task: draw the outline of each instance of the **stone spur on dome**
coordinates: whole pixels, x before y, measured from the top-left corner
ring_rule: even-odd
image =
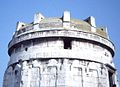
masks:
[[[113,58],[115,54],[115,49],[114,44],[110,41],[108,33],[106,28],[96,26],[95,17],[91,16],[84,20],[80,20],[72,18],[69,11],[65,11],[62,16],[63,17],[55,17],[47,18],[42,15],[43,14],[37,13],[34,16],[34,21],[31,23],[18,22],[17,25],[16,30],[11,40],[8,45],[8,53],[10,57],[10,59],[6,70],[4,76],[3,87],[118,87],[117,76],[117,72],[114,65],[113,60]]]

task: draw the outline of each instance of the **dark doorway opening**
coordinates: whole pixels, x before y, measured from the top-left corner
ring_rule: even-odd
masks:
[[[66,38],[63,40],[64,44],[64,49],[72,49],[71,39],[67,38]]]
[[[113,85],[113,72],[112,74],[109,70],[108,72],[109,76],[109,83],[110,87],[114,86]]]
[[[114,79],[114,72],[108,71],[109,79],[109,87],[116,87],[116,85]]]

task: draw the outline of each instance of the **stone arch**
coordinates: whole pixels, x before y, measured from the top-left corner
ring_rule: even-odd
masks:
[[[48,61],[48,63],[45,68],[46,68],[44,72],[43,73],[41,81],[41,87],[43,86],[54,87],[57,85],[57,61],[54,59],[52,59]]]
[[[30,70],[31,71],[30,80],[30,87],[40,87],[41,77],[41,70],[40,61],[38,60],[33,60],[32,62],[32,66]]]
[[[73,81],[70,83],[73,83],[69,86],[78,87],[82,87],[83,83],[82,84],[83,76],[83,71],[82,67],[79,62],[79,60],[74,60],[72,64],[72,70],[71,68],[72,73],[71,71],[72,75],[72,77]]]
[[[14,75],[13,73],[14,77],[14,87],[20,87],[21,77],[21,65],[20,64],[16,64],[15,68],[14,69]]]
[[[13,82],[12,78],[13,74],[12,75],[13,71],[13,67],[11,66],[9,66],[5,72],[4,79],[3,87],[13,87]]]

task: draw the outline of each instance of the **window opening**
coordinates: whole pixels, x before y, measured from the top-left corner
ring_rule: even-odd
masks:
[[[24,25],[21,26],[24,27]]]
[[[18,74],[18,70],[15,70],[15,75],[17,75]]]
[[[26,51],[29,49],[26,47],[25,50]]]
[[[71,40],[67,38],[65,39],[64,40],[64,49],[72,49]]]

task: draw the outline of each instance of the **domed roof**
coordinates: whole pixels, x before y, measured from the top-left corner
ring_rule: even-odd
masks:
[[[64,22],[63,19],[64,18],[59,18],[53,17],[55,18],[45,18],[38,23],[40,24],[39,27],[42,28],[51,28],[49,29],[56,28],[62,28],[60,27],[67,29],[74,29],[72,28],[85,31],[89,31],[90,33],[91,29],[91,25],[87,22],[82,20],[78,20],[73,18],[71,18],[69,22]],[[64,23],[65,23],[69,24],[69,27],[64,27]]]
[[[96,27],[95,22],[95,18],[91,16],[92,17],[89,17],[85,20],[80,20],[72,18],[70,18],[70,16],[69,12],[65,12],[63,16],[61,18],[57,17],[49,18],[44,18],[40,13],[36,14],[35,13],[34,20],[32,23],[28,24],[21,22],[18,23],[17,27],[17,31],[20,32],[21,32],[22,29],[22,33],[24,31],[34,30],[34,26],[38,24],[39,24],[39,28],[42,29],[64,29],[77,30],[85,32],[97,34],[101,36],[106,38],[108,37],[106,31],[105,32],[104,28],[98,27]]]
[[[63,19],[64,18],[60,18],[54,17],[52,18],[45,18],[39,22],[39,27],[42,28],[51,28],[49,29],[55,28],[59,28],[64,29],[62,28],[67,29],[72,29],[81,31],[86,32],[97,34],[103,37],[107,38],[107,34],[103,27],[101,27],[91,26],[93,25],[89,23],[88,20],[80,20],[72,18],[71,18],[69,22],[64,22]],[[68,27],[64,27],[64,23],[65,23],[68,25],[70,26]],[[92,28],[96,30],[94,31],[92,31]]]
[[[52,22],[50,23],[55,22],[61,22],[62,23],[63,22],[62,18],[52,17],[54,18],[46,18],[40,21],[40,23],[49,23]],[[74,23],[86,26],[91,26],[89,23],[85,21],[72,18],[70,20],[71,23]]]

